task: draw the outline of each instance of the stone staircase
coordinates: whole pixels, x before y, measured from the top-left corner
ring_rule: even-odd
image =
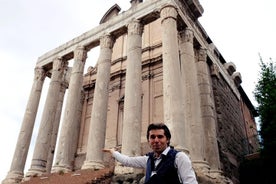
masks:
[[[81,170],[73,172],[65,173],[61,172],[57,173],[46,174],[41,176],[35,176],[30,178],[26,181],[20,182],[23,184],[109,184],[111,183],[111,179],[113,175],[113,168],[102,168],[104,169],[96,170]]]

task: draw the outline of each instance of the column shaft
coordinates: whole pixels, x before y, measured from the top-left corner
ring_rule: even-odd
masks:
[[[184,117],[184,112],[182,100],[182,91],[180,77],[180,68],[178,38],[176,16],[177,18],[177,11],[175,7],[171,5],[167,5],[161,9],[161,17],[162,39],[162,43],[163,65],[163,90],[164,112],[164,121],[168,126],[171,130],[173,134],[171,141],[172,145],[181,150],[186,150],[185,146]]]
[[[89,132],[87,149],[86,160],[81,169],[86,169],[90,168],[95,169],[99,169],[104,167],[103,162],[103,155],[102,150],[105,144],[106,124],[108,107],[109,87],[110,77],[111,59],[112,53],[113,41],[110,35],[105,35],[107,36],[102,37],[100,41],[100,55],[97,63],[97,67],[96,82],[92,108]]]
[[[62,125],[61,134],[59,138],[58,148],[55,163],[53,168],[53,172],[57,172],[61,170],[66,171],[71,171],[73,168],[74,157],[76,150],[78,137],[79,127],[79,108],[82,97],[81,96],[82,87],[83,79],[83,75],[85,63],[87,56],[87,52],[84,47],[77,47],[74,53],[74,62],[72,70],[69,83],[68,92]]]
[[[6,178],[2,183],[5,184],[10,184],[19,183],[22,179],[24,175],[24,169],[31,139],[36,116],[37,114],[38,107],[40,100],[42,89],[45,77],[45,72],[43,68],[35,68],[35,74],[33,83],[29,98],[26,109],[21,127],[16,146],[9,173],[8,174]]]
[[[65,92],[67,87],[67,85],[63,82],[60,89],[58,101],[57,107],[55,115],[55,118],[52,131],[51,138],[50,148],[49,150],[47,162],[46,171],[48,173],[52,172],[51,171],[51,170],[53,163],[54,155],[56,147],[56,143],[58,135],[58,133],[60,122],[61,115]]]
[[[46,172],[46,167],[48,155],[50,147],[52,129],[55,118],[55,115],[57,107],[58,97],[59,96],[55,94],[58,94],[60,90],[60,83],[62,78],[63,72],[63,63],[62,59],[58,58],[53,61],[53,68],[50,82],[48,92],[45,103],[39,130],[34,150],[31,166],[27,174],[27,176],[31,176],[35,174],[41,174],[45,172]]]
[[[122,153],[126,154],[131,156],[140,155],[141,150],[140,146],[141,132],[141,109],[142,99],[141,92],[142,94],[141,84],[142,80],[141,76],[142,64],[142,47],[141,49],[142,43],[142,26],[139,22],[135,20],[128,25],[127,50],[126,78],[125,90],[124,107],[123,130],[122,149]]]
[[[141,154],[141,133],[142,103],[142,80],[141,76],[142,70],[142,35],[143,29],[141,24],[137,20],[133,20],[128,26],[127,49],[126,79],[125,87],[124,110],[122,140],[122,153],[131,156],[136,156]],[[137,172],[132,168],[118,166],[115,171],[119,174],[130,173]]]
[[[198,59],[197,66],[199,83],[200,95],[201,107],[202,115],[202,119],[204,127],[205,135],[205,147],[206,159],[209,163],[211,172],[219,172],[220,168],[219,152],[218,148],[217,137],[216,139],[217,134],[215,113],[215,107],[213,97],[213,93],[211,83],[210,73],[207,62],[207,57],[206,50],[204,49],[199,49],[198,52]]]
[[[192,30],[186,28],[181,34],[181,40],[180,45],[181,55],[180,53],[181,61],[181,71],[183,83],[183,87],[184,101],[183,99],[185,109],[186,131],[188,135],[186,140],[188,144],[188,148],[193,162],[195,166],[201,168],[203,167],[207,169],[209,165],[205,162],[204,145],[204,134],[202,120],[200,101],[200,95],[199,91],[197,71],[195,59],[195,54],[193,42],[194,36]]]

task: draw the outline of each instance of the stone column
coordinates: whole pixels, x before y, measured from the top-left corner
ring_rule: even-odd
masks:
[[[64,172],[71,171],[73,167],[74,157],[76,150],[76,142],[79,129],[79,108],[80,102],[82,98],[81,94],[83,81],[83,75],[85,63],[87,56],[87,52],[84,47],[80,47],[75,48],[74,55],[74,62],[71,73],[69,84],[68,92],[64,114],[58,146],[55,163],[53,168],[53,172],[66,171]]]
[[[185,142],[184,112],[182,100],[182,95],[180,68],[178,38],[176,17],[177,18],[177,9],[172,5],[165,5],[161,10],[161,18],[162,40],[163,69],[163,89],[164,117],[164,121],[168,126],[172,132],[172,136],[171,143],[177,149],[182,151],[186,151]]]
[[[61,79],[62,79],[64,63],[61,58],[58,58],[53,61],[53,67],[52,71],[51,80],[49,86],[48,92],[45,103],[39,130],[35,146],[32,160],[30,169],[26,175],[27,177],[30,176],[37,174],[41,174],[45,172],[46,172],[46,167],[49,150],[50,148],[51,136],[53,125],[55,119],[55,115],[57,107],[58,97],[57,93],[58,94],[60,90]]]
[[[142,71],[142,35],[143,29],[141,24],[138,20],[134,20],[128,25],[127,48],[127,53],[126,76],[125,87],[124,110],[122,140],[122,153],[131,156],[136,156],[141,154],[141,129],[142,107],[142,79],[141,75]],[[130,173],[134,173],[137,171],[132,168],[117,166],[115,172],[119,174]]]
[[[10,170],[2,184],[11,184],[18,183],[23,179],[24,173],[24,169],[31,139],[36,116],[37,114],[38,107],[40,100],[42,89],[45,77],[45,72],[43,68],[39,67],[38,67],[36,68],[35,69],[35,74],[33,83],[29,98],[26,109],[21,127],[16,146],[14,154],[11,165]]]
[[[193,31],[187,28],[182,32],[180,34],[181,39],[180,44],[181,70],[183,84],[183,88],[185,113],[186,131],[187,135],[186,140],[188,144],[188,148],[191,156],[192,161],[195,167],[204,168],[208,169],[208,165],[204,158],[204,137],[203,126],[201,116],[200,95],[199,91],[197,71],[195,59],[195,54],[193,42],[194,36]]]
[[[113,39],[110,35],[106,35],[100,39],[100,53],[99,58],[97,64],[97,69],[95,89],[93,101],[89,131],[87,148],[86,159],[81,169],[100,169],[104,167],[103,162],[103,154],[102,150],[105,144],[106,124],[108,107],[109,89],[111,63],[111,60],[113,43]]]
[[[202,115],[202,119],[204,127],[205,135],[204,137],[205,141],[205,147],[206,158],[207,162],[209,162],[210,169],[210,173],[219,174],[221,173],[220,168],[219,152],[218,148],[217,137],[216,139],[217,133],[215,111],[214,96],[213,98],[212,84],[210,76],[210,73],[207,62],[207,57],[206,50],[204,49],[200,49],[197,51],[198,59],[197,66],[200,95],[201,107]]]
[[[46,168],[46,172],[49,173],[51,172],[52,165],[53,163],[54,155],[56,147],[56,144],[58,133],[62,111],[63,104],[65,92],[68,86],[65,81],[61,83],[61,86],[59,94],[57,107],[55,115],[55,118],[52,131],[51,138],[50,148],[49,150],[47,162]]]

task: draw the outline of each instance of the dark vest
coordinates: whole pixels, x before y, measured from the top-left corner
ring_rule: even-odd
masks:
[[[170,149],[167,155],[161,155],[162,157],[162,159],[160,163],[158,164],[156,168],[155,169],[154,160],[154,154],[155,153],[151,152],[147,154],[149,157],[147,161],[146,176],[145,180],[145,184],[180,184],[179,178],[177,172],[177,168],[175,168],[175,157],[177,153],[177,151],[173,149]],[[156,171],[156,174],[151,177],[150,178],[152,171]]]

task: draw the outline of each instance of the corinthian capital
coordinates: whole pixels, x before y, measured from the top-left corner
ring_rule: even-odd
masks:
[[[74,51],[74,59],[77,60],[81,61],[85,61],[87,57],[87,53],[86,49],[82,46],[78,46]]]
[[[176,20],[178,13],[176,7],[170,4],[167,4],[169,5],[164,5],[166,6],[162,7],[160,14],[161,20],[163,22],[165,19],[172,18]]]
[[[199,51],[197,52],[198,54],[198,61],[205,62],[207,61],[207,53],[206,49],[201,48],[197,50]]]
[[[102,36],[100,40],[100,47],[103,48],[107,48],[111,49],[113,46],[114,41],[112,36],[109,34]]]
[[[44,67],[36,67],[35,69],[35,73],[34,80],[39,81],[37,80],[43,81],[45,79],[46,75],[46,73],[44,69],[42,68]]]
[[[142,24],[137,20],[131,20],[133,21],[129,23],[128,26],[128,35],[142,35],[143,29]]]
[[[181,35],[183,42],[188,42],[193,43],[194,34],[192,30],[187,28],[186,30],[185,28],[185,30],[181,32]]]
[[[63,63],[64,63],[61,57],[58,57],[54,59],[53,64],[53,70],[59,70],[63,67]]]

